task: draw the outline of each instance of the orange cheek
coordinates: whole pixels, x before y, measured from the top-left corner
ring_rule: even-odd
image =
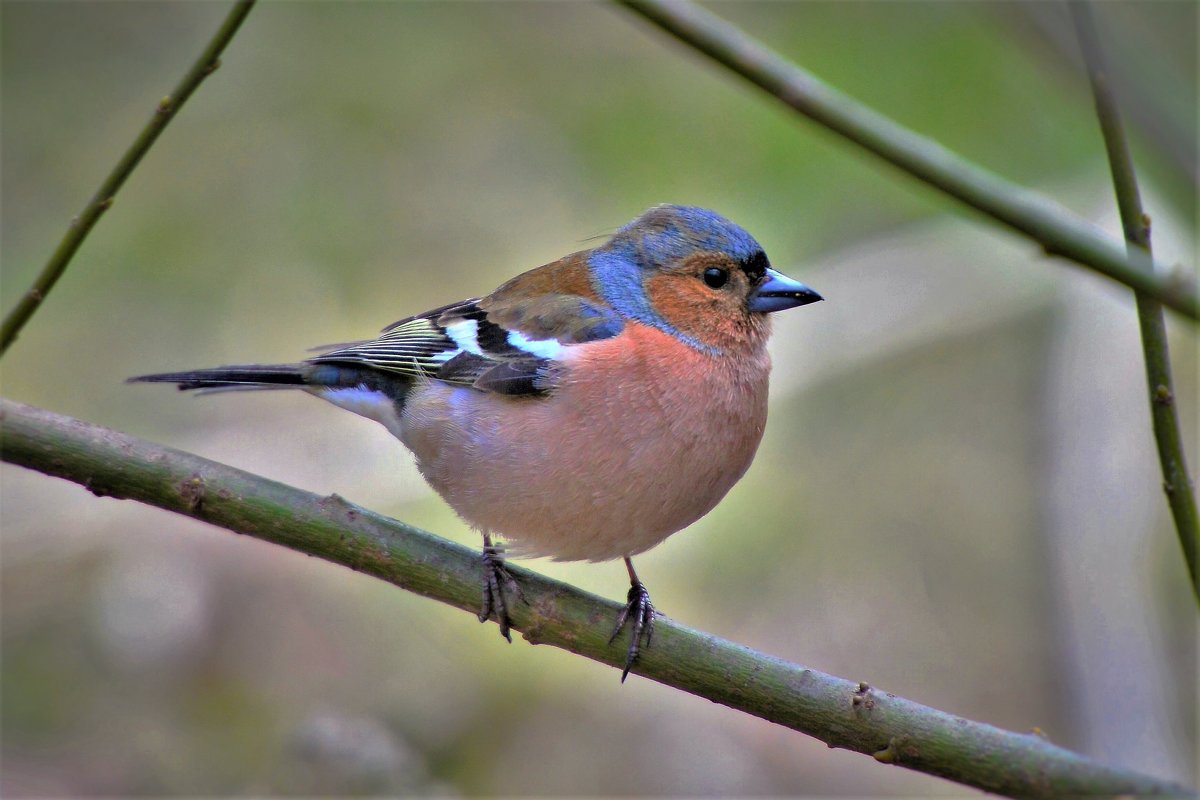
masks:
[[[653,306],[661,316],[674,326],[684,330],[691,330],[696,324],[713,315],[719,307],[718,298],[692,276],[658,275],[649,279],[646,283],[647,294]]]
[[[647,294],[657,312],[672,326],[706,344],[725,350],[735,347],[745,338],[745,317],[732,294],[715,292],[691,275],[667,274],[652,277],[646,283]]]

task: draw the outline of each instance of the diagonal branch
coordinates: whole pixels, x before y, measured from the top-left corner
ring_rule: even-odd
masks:
[[[66,269],[72,258],[103,213],[110,208],[118,191],[167,125],[201,82],[219,66],[219,57],[249,12],[256,0],[238,0],[202,53],[171,93],[160,100],[147,123],[79,215],[73,219],[59,244],[31,286],[0,324],[0,357],[4,354]]]
[[[872,755],[875,759],[997,793],[1017,797],[1141,794],[1193,795],[1186,788],[1120,768],[1103,765],[1030,734],[1018,734],[957,717],[858,683],[806,669],[664,619],[657,624],[654,645],[643,653],[635,673],[815,737],[830,745]],[[96,495],[134,499],[334,562],[473,613],[477,608],[479,555],[472,550],[350,504],[336,495],[321,497],[239,470],[54,413],[0,398],[0,454],[4,461],[79,483]],[[608,631],[619,605],[511,565],[527,603],[513,605],[513,624],[531,643],[552,645],[616,667],[623,663],[624,646],[607,646]]]
[[[1196,597],[1200,602],[1200,575],[1197,555],[1198,519],[1195,495],[1188,473],[1172,378],[1166,328],[1162,307],[1157,300],[1138,291],[1136,301],[1140,326],[1153,427],[1167,497]],[[1144,214],[1134,167],[1116,99],[1110,85],[1108,71],[1089,3],[1076,0],[1070,4],[1076,30],[1087,68],[1113,179],[1115,193],[1128,250],[1151,255],[1150,218]]]
[[[1142,250],[1127,252],[1104,232],[1041,195],[1004,180],[929,139],[923,137],[827,85],[718,16],[682,0],[616,0],[690,46],[774,96],[788,106],[946,194],[1036,241],[1050,255],[1062,256],[1127,285],[1194,320],[1200,320],[1200,299],[1192,275],[1179,267],[1169,271]]]

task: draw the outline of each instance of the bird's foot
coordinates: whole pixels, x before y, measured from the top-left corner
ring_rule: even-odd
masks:
[[[618,617],[616,625],[608,643],[612,645],[629,620],[631,629],[631,637],[621,678],[624,682],[631,668],[636,661],[643,645],[648,649],[652,639],[656,612],[651,603],[647,588],[639,581],[633,581],[627,596],[627,604]]]
[[[520,587],[505,567],[503,556],[503,548],[487,542],[483,548],[482,557],[482,605],[478,617],[480,622],[486,622],[494,616],[499,625],[501,635],[511,643],[510,622],[505,589],[509,590],[522,600],[525,598]]]

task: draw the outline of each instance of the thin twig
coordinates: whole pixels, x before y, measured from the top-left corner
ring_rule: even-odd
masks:
[[[633,671],[646,677],[807,734],[835,747],[850,749],[893,764],[1003,795],[1037,798],[1130,794],[1194,795],[1189,789],[1121,768],[1105,765],[1054,745],[1036,734],[1019,734],[957,717],[868,686],[798,666],[664,619],[657,621],[653,646],[643,651]],[[0,397],[0,454],[5,461],[79,483],[96,495],[135,499],[349,567],[474,614],[479,604],[479,553],[356,506],[337,496],[321,497],[211,461]],[[618,668],[624,662],[625,646],[608,646],[610,627],[621,606],[510,564],[525,602],[510,606],[513,625],[531,643],[552,645]]]
[[[1047,254],[1064,257],[1129,286],[1192,319],[1200,321],[1200,299],[1191,273],[1179,268],[1169,271],[1142,251],[1127,252],[1101,230],[1039,194],[1003,180],[935,142],[908,129],[829,86],[716,15],[682,0],[616,0],[684,42],[762,89],[795,110],[917,178],[1036,241]]]
[[[1163,475],[1164,487],[1196,597],[1200,603],[1200,575],[1197,556],[1197,539],[1200,528],[1193,486],[1188,473],[1171,372],[1169,350],[1163,310],[1158,300],[1137,292],[1136,303],[1140,326],[1153,428]],[[1089,2],[1075,0],[1070,5],[1077,35],[1086,65],[1112,175],[1115,193],[1128,250],[1151,255],[1151,223],[1143,211],[1136,173],[1115,95],[1111,87],[1108,70]]]
[[[256,0],[238,0],[202,53],[171,93],[160,100],[151,116],[137,137],[78,216],[73,219],[59,244],[29,289],[4,319],[0,329],[0,357],[4,354],[66,269],[75,253],[104,212],[112,206],[115,195],[160,134],[201,82],[219,66],[219,57],[249,12]]]

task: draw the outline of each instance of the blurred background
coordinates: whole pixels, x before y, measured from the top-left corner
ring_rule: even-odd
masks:
[[[309,346],[368,337],[398,317],[486,291],[513,274],[579,249],[660,201],[710,206],[749,229],[781,270],[811,284],[828,300],[776,318],[771,420],[755,466],[715,512],[637,561],[660,610],[683,623],[976,720],[1045,736],[1096,758],[1183,782],[1196,780],[1196,612],[1165,503],[1149,426],[1136,320],[1129,292],[979,219],[774,103],[622,9],[603,4],[264,4],[254,10],[211,77],[151,151],[2,364],[3,395],[177,447],[317,492],[333,493],[473,546],[475,537],[423,484],[404,449],[373,423],[288,393],[196,399],[122,380],[146,372],[250,361],[296,360]],[[705,701],[555,650],[503,643],[492,625],[347,570],[131,502],[95,498],[80,487],[6,465],[0,467],[0,753],[4,796],[236,795],[964,795],[963,787],[883,765]],[[1117,234],[1103,149],[1066,14],[1057,3],[712,3],[711,7],[832,84],[1005,177],[1035,187]],[[2,307],[8,310],[158,101],[176,82],[226,14],[227,3],[4,2],[0,7]],[[1097,7],[1127,113],[1159,256],[1196,265],[1197,5],[1167,2]],[[1196,328],[1169,320],[1192,469],[1196,469]],[[617,600],[627,589],[623,566],[535,563],[529,566]]]

